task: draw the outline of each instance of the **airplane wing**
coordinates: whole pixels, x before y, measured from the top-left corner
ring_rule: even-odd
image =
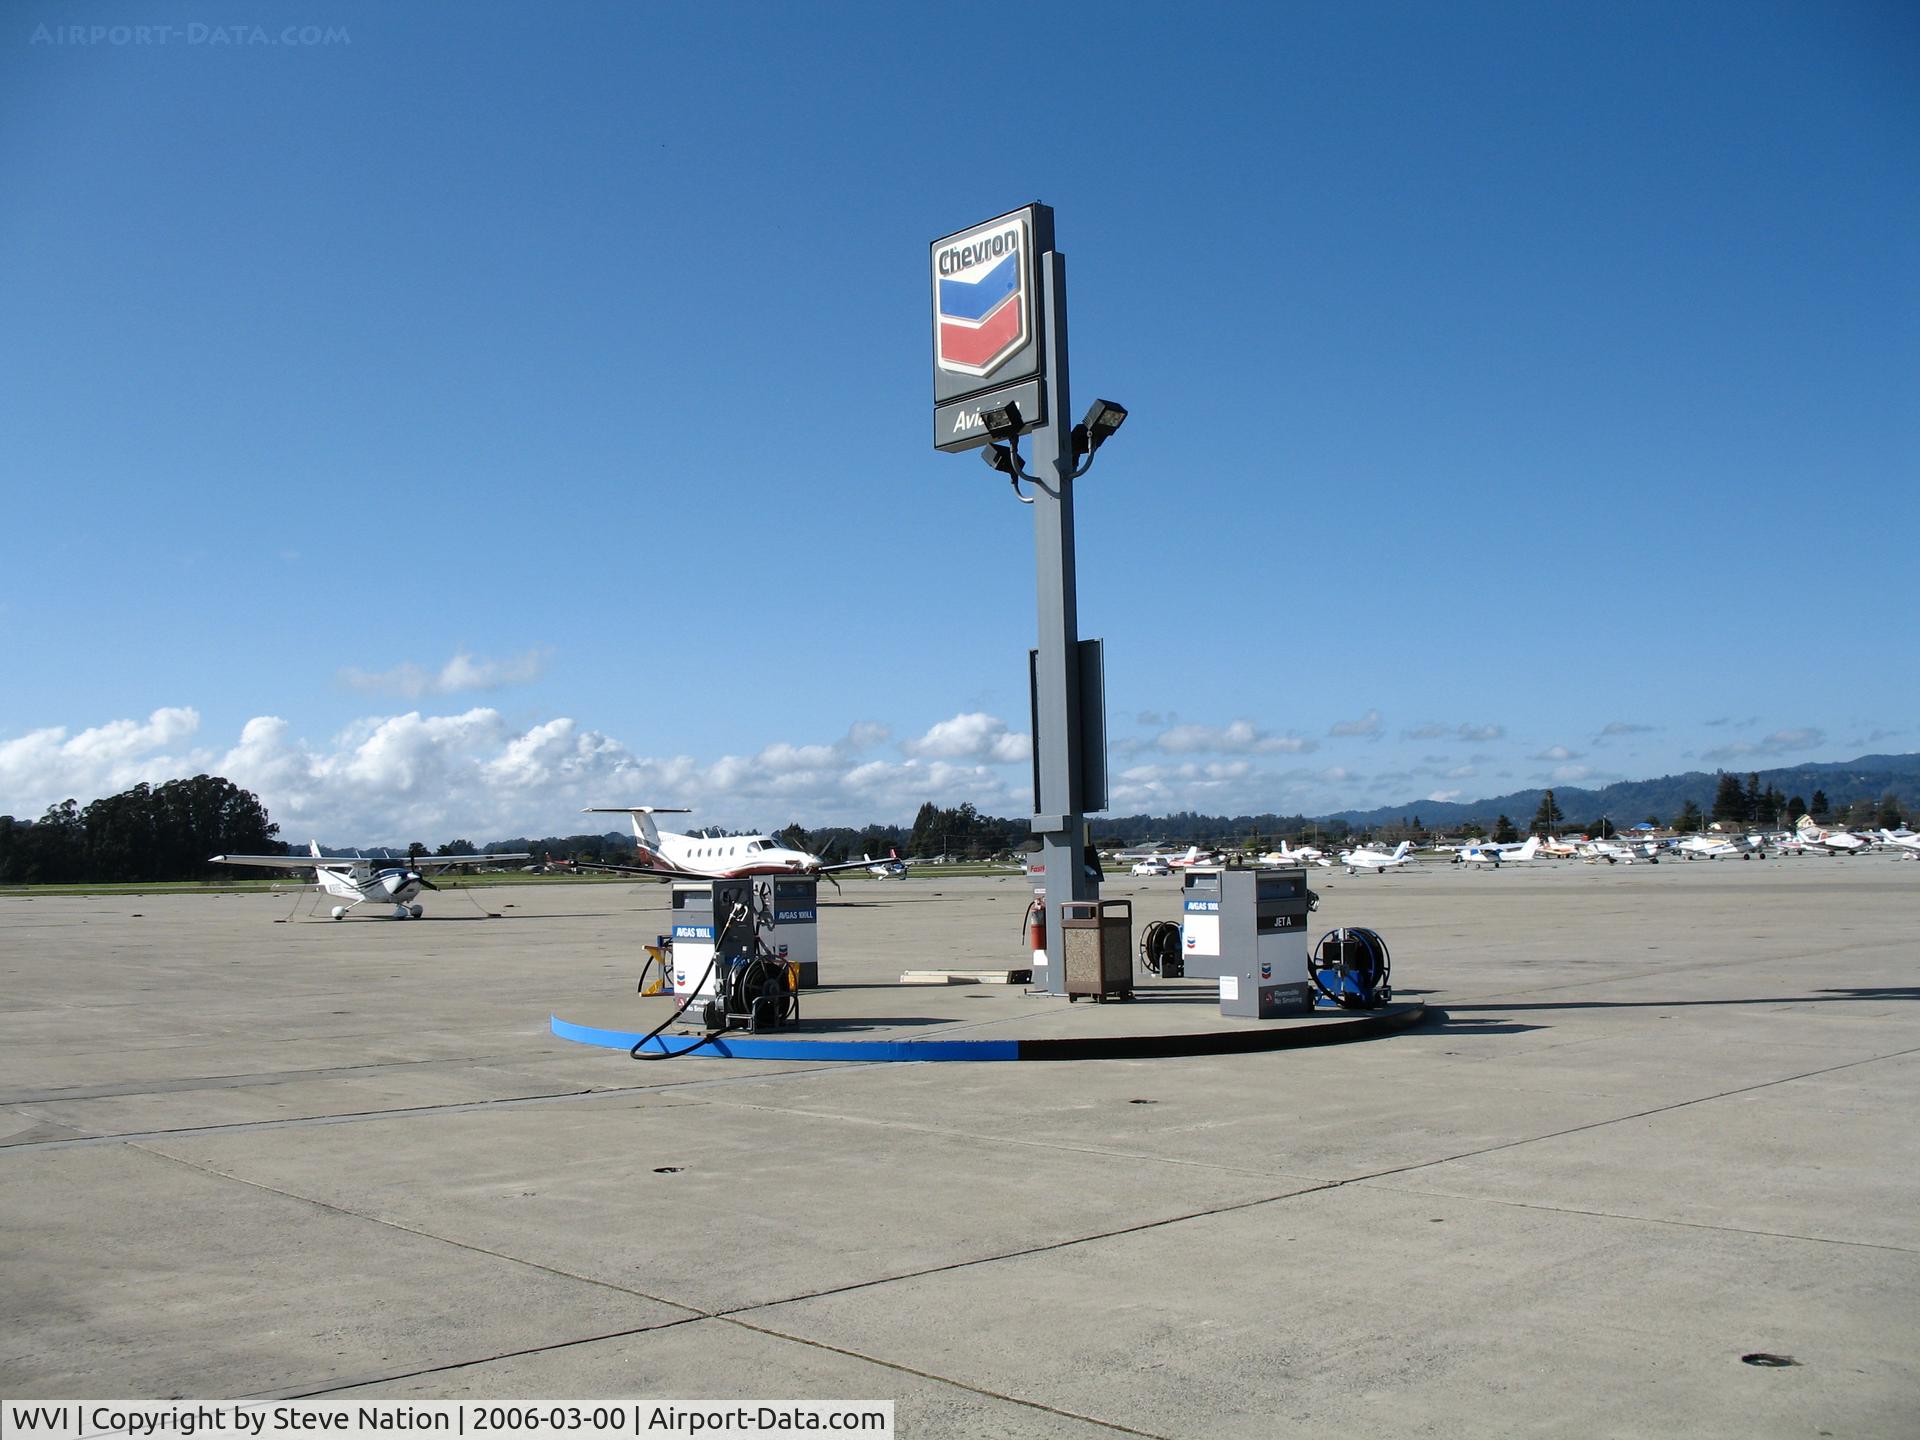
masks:
[[[523,852],[454,856],[424,856],[399,862],[419,871],[467,865],[484,865],[496,863],[529,860],[530,854]]]
[[[713,874],[642,865],[626,865],[609,862],[553,861],[547,862],[556,869],[628,875],[643,878],[708,882],[716,878]]]
[[[820,865],[816,870],[796,873],[815,874],[823,874],[835,873],[858,869],[867,869],[877,866],[883,866],[894,862],[890,860],[875,860],[868,857],[857,860]]]
[[[210,856],[209,863],[297,870],[338,866],[349,867],[363,862],[355,857],[324,857],[289,855],[273,856],[223,855]]]

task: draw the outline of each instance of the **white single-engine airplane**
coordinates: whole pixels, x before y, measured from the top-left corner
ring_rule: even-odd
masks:
[[[458,866],[485,865],[529,859],[526,853],[505,853],[453,856],[422,856],[399,861],[378,861],[358,856],[324,856],[315,840],[311,842],[309,856],[215,855],[209,863],[293,870],[313,868],[319,890],[349,902],[332,907],[331,916],[337,921],[358,905],[371,901],[391,904],[393,920],[420,919],[424,909],[415,899],[421,889],[438,889],[424,873]]]
[[[1910,832],[1901,833],[1882,827],[1879,832],[1879,844],[1907,858],[1920,859],[1920,837]]]
[[[588,807],[581,813],[615,813],[629,815],[635,838],[637,864],[581,863],[577,868],[650,876],[663,879],[697,880],[785,874],[819,876],[889,864],[868,858],[829,864],[819,856],[763,835],[708,837],[664,831],[654,823],[653,815],[691,813],[683,807]]]
[[[1509,844],[1473,843],[1462,845],[1457,852],[1453,863],[1469,865],[1490,865],[1496,868],[1503,864],[1531,863],[1541,851],[1542,843],[1538,836],[1530,836],[1526,842]]]
[[[1288,847],[1283,840],[1278,848],[1260,855],[1255,863],[1263,867],[1278,867],[1301,866],[1312,864],[1330,868],[1333,863],[1320,849],[1304,845],[1296,849]]]
[[[1341,853],[1339,861],[1346,866],[1348,875],[1356,874],[1361,868],[1377,873],[1410,863],[1411,842],[1402,840],[1390,854],[1367,847],[1347,850]]]
[[[1809,815],[1802,815],[1796,825],[1795,841],[1802,852],[1816,852],[1831,855],[1852,855],[1862,853],[1870,849],[1870,841],[1844,830],[1828,830],[1820,828]]]

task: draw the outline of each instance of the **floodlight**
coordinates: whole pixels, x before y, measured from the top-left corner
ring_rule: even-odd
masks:
[[[1003,406],[991,409],[983,409],[980,413],[980,418],[990,437],[996,440],[1005,440],[1018,436],[1024,424],[1017,403],[1010,401]]]
[[[1013,475],[1016,470],[1016,465],[1010,450],[1005,446],[998,444],[990,444],[981,451],[982,458],[990,467],[999,472]]]
[[[1095,451],[1114,433],[1119,429],[1127,417],[1128,412],[1124,407],[1103,399],[1097,399],[1088,410],[1082,423],[1085,431],[1086,445],[1088,453]]]

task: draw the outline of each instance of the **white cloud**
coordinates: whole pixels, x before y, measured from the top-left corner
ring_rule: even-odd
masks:
[[[1353,737],[1368,738],[1378,738],[1382,732],[1382,719],[1378,709],[1369,709],[1364,716],[1358,719],[1337,722],[1328,729],[1329,737],[1349,738]]]
[[[1559,783],[1573,783],[1590,778],[1595,772],[1591,766],[1574,764],[1556,767],[1551,773],[1551,779]]]
[[[1568,761],[1582,758],[1580,754],[1572,751],[1563,745],[1555,745],[1529,758],[1538,761]]]
[[[1223,727],[1198,724],[1183,724],[1166,730],[1154,738],[1153,746],[1170,754],[1218,753],[1291,754],[1312,752],[1318,748],[1318,741],[1292,735],[1270,735],[1246,719],[1237,719]]]
[[[1597,745],[1608,739],[1653,732],[1655,727],[1650,725],[1624,721],[1611,721],[1603,727],[1593,741]]]
[[[407,661],[387,671],[372,673],[350,668],[341,670],[340,679],[351,688],[369,693],[390,694],[411,699],[478,691],[489,691],[533,682],[543,673],[549,651],[533,650],[521,655],[497,660],[459,651],[435,673]]]
[[[1425,797],[1429,802],[1451,802],[1459,799],[1464,792],[1458,789],[1452,789],[1432,792]]]
[[[1501,738],[1504,734],[1504,727],[1494,724],[1478,725],[1466,722],[1455,725],[1438,722],[1429,722],[1401,732],[1403,738],[1415,740],[1449,739],[1462,742],[1481,743]]]
[[[1826,737],[1822,730],[1812,727],[1798,727],[1773,732],[1755,741],[1737,741],[1701,753],[1700,759],[1710,763],[1755,757],[1774,757],[1814,749],[1824,744]]]
[[[64,727],[43,728],[0,743],[0,812],[33,819],[50,806],[71,798],[85,803],[143,782],[157,783],[206,771],[211,759],[206,751],[182,747],[196,735],[201,721],[197,711],[185,707],[155,709],[145,721],[120,720],[84,730],[70,737]]]
[[[903,742],[901,747],[908,755],[921,758],[962,759],[985,763],[1011,764],[1029,760],[1031,752],[1030,738],[1024,734],[1012,734],[1004,721],[981,712],[970,712],[935,724],[920,739]]]
[[[373,844],[565,834],[598,825],[577,813],[587,805],[683,804],[699,811],[699,823],[769,827],[799,818],[813,825],[906,819],[927,799],[947,806],[969,801],[988,813],[1023,814],[1028,806],[1023,763],[1011,778],[1003,767],[1026,760],[1026,738],[982,726],[970,746],[987,758],[968,764],[965,756],[920,756],[890,760],[866,754],[889,737],[885,726],[860,721],[832,744],[777,740],[748,755],[642,757],[614,738],[561,716],[521,730],[489,707],[454,714],[408,713],[365,717],[325,740],[302,738],[282,716],[254,716],[227,747],[191,745],[201,721],[192,709],[162,709],[145,720],[118,720],[75,733],[47,727],[0,742],[0,812],[31,819],[68,797],[85,803],[132,787],[210,771],[258,795],[289,840]],[[935,726],[936,742],[963,751],[966,725]]]

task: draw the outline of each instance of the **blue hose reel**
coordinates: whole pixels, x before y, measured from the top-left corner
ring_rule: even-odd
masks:
[[[1315,1008],[1377,1009],[1391,1002],[1390,957],[1386,942],[1373,930],[1345,926],[1323,936],[1308,962],[1307,971],[1315,993]]]

